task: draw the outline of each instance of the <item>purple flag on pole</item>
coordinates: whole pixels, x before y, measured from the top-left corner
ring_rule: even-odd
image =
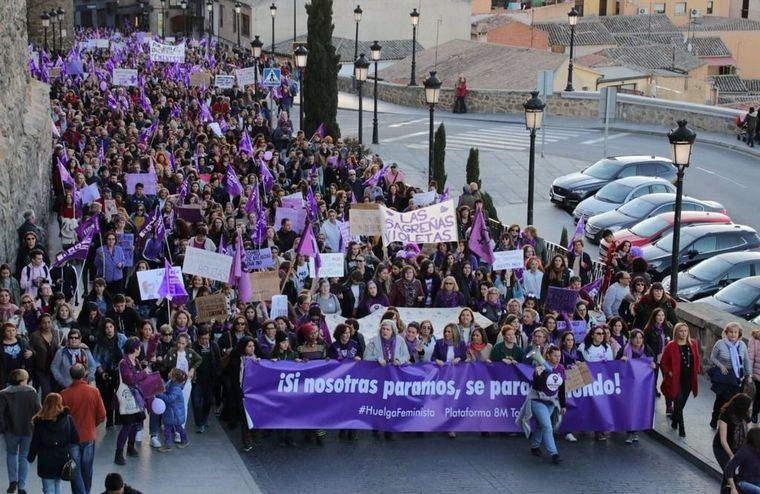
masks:
[[[97,230],[91,229],[84,238],[56,256],[53,267],[58,267],[73,259],[85,260],[88,255],[89,249],[92,243],[93,238]]]
[[[181,279],[177,276],[168,260],[165,259],[165,270],[163,278],[158,290],[159,297],[166,298],[179,305],[186,303],[188,299],[188,294]]]
[[[567,247],[568,252],[572,249],[573,242],[577,239],[582,239],[584,235],[585,226],[586,222],[586,216],[582,215],[578,222],[574,233]]]
[[[240,141],[239,148],[240,153],[245,153],[249,155],[253,155],[253,150],[251,141],[248,132],[244,128],[242,136]]]
[[[264,186],[265,192],[268,193],[272,190],[274,183],[274,178],[270,171],[263,160],[260,160],[260,164],[259,169],[260,173]]]
[[[86,220],[80,223],[75,230],[79,239],[83,239],[90,234],[91,231],[93,235],[100,232],[100,221],[99,215],[93,215]]]
[[[322,264],[320,255],[316,240],[314,236],[310,218],[307,219],[301,238],[296,250],[296,254],[312,257],[314,258],[315,271],[319,273]]]
[[[243,187],[238,178],[236,173],[231,164],[228,164],[226,170],[226,191],[230,196],[235,197],[240,196],[243,191]]]
[[[60,132],[58,128],[52,118],[51,116],[51,125],[52,135],[57,138],[60,138],[61,136]]]
[[[596,280],[582,287],[583,291],[584,289],[591,298],[596,297],[602,285],[603,277],[601,277]]]
[[[200,118],[203,123],[208,123],[213,121],[213,119],[209,109],[205,102],[200,103]]]
[[[448,200],[449,200],[450,196],[449,188],[450,187],[446,186],[443,191],[442,195],[440,197],[439,202],[444,202]]]
[[[256,229],[253,235],[255,243],[260,245],[265,237],[266,237],[267,225],[265,213],[261,207],[258,211],[258,216],[257,220]]]
[[[311,185],[307,189],[307,208],[310,216],[312,220],[318,220],[319,216],[319,208],[316,200]]]
[[[325,130],[325,125],[324,123],[320,123],[320,125],[319,125],[310,139],[310,142],[315,136],[319,136],[321,138],[325,137],[324,136]]]
[[[185,204],[185,199],[188,192],[189,186],[189,185],[188,181],[186,176],[185,178],[180,186],[178,194],[178,205],[181,205],[180,206]]]
[[[258,209],[258,184],[254,184],[249,195],[247,200],[244,206],[244,211],[248,214]]]
[[[58,160],[57,165],[61,180],[64,184],[68,185],[75,189],[76,186],[75,181],[70,174],[62,164],[60,160]]]
[[[494,263],[494,256],[491,244],[491,238],[485,220],[482,208],[477,209],[468,244],[470,250],[486,262],[490,264]]]
[[[376,172],[373,176],[363,183],[364,187],[372,186],[377,185],[378,181],[385,176],[390,167],[389,165],[384,165],[381,169]]]

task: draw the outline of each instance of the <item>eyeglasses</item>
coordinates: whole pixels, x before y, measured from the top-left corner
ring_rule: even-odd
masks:
[[[26,300],[21,303],[24,305],[29,305],[33,304],[33,302],[29,300]]]
[[[604,336],[605,333],[603,332],[595,332],[594,334],[595,336],[598,335]]]
[[[363,263],[366,261],[362,259],[357,259],[357,263]]]
[[[236,322],[235,325],[240,326],[245,326],[246,324],[246,322]]]
[[[444,285],[454,285],[454,283],[452,282],[445,282]]]
[[[67,339],[72,340],[80,340],[80,337],[75,335],[71,335],[67,337],[69,338]]]
[[[521,231],[518,229],[511,229],[510,228],[509,233],[518,233]]]
[[[161,333],[161,336],[172,336],[172,333]]]

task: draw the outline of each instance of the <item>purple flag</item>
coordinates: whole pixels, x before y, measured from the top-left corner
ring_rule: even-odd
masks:
[[[296,249],[296,254],[312,257],[314,258],[315,271],[318,274],[322,265],[321,258],[317,244],[316,238],[314,236],[310,218],[307,219],[300,241]]]
[[[266,237],[267,225],[265,213],[263,209],[259,207],[257,220],[256,229],[253,235],[254,239],[253,239],[256,244],[261,244],[263,239]]]
[[[165,233],[163,225],[163,220],[158,204],[152,213],[151,213],[138,234],[138,239],[142,240],[146,238],[151,234],[155,236],[159,235],[163,236]]]
[[[253,155],[253,150],[251,141],[248,133],[246,129],[244,129],[239,145],[239,153],[245,153],[249,155]]]
[[[118,103],[116,99],[113,94],[109,92],[107,96],[107,104],[108,108],[112,110],[116,110],[118,107]]]
[[[226,191],[230,196],[235,197],[240,196],[243,191],[243,187],[238,178],[236,173],[231,164],[228,164],[226,170]]]
[[[75,230],[79,239],[83,239],[88,236],[92,233],[92,235],[96,234],[100,232],[100,221],[99,215],[93,215],[86,220],[80,223]]]
[[[86,259],[96,231],[92,228],[84,238],[56,256],[53,267],[58,267],[63,265],[69,261],[75,259],[85,260]]]
[[[143,144],[147,144],[149,140],[153,137],[157,129],[158,123],[158,119],[156,119],[150,126],[141,130],[139,137],[139,142]]]
[[[58,160],[57,165],[60,176],[62,183],[70,186],[74,189],[76,186],[75,181],[70,174],[62,164],[60,160]]]
[[[381,169],[376,172],[373,176],[363,183],[364,187],[372,186],[377,185],[378,181],[385,176],[390,167],[389,165],[384,165]]]
[[[582,287],[582,288],[591,298],[596,297],[602,285],[603,277],[601,277],[596,280]]]
[[[443,191],[442,195],[440,197],[439,202],[444,202],[450,198],[449,188],[450,187],[446,186]]]
[[[180,118],[181,114],[181,111],[178,103],[174,103],[171,109],[170,116],[172,118],[176,119]]]
[[[52,118],[51,116],[51,125],[52,135],[57,138],[60,138],[61,136],[60,132],[58,128]]]
[[[247,200],[244,206],[244,211],[248,214],[254,211],[258,211],[258,184],[254,184],[249,195]]]
[[[469,248],[474,254],[478,255],[481,259],[490,264],[494,263],[494,256],[491,244],[491,238],[485,220],[482,208],[478,208],[476,212],[474,221],[468,243]]]
[[[307,186],[307,208],[309,212],[310,218],[315,221],[317,221],[319,217],[319,208],[316,200],[311,186]]]
[[[185,177],[185,178],[180,186],[178,193],[178,205],[181,205],[180,206],[185,204],[186,195],[187,195],[189,189],[189,185],[187,177]]]
[[[201,122],[206,123],[212,122],[213,120],[212,116],[208,107],[204,101],[200,105],[200,116]]]
[[[240,234],[238,233],[236,240],[236,244],[235,251],[233,258],[232,266],[229,277],[228,284],[233,286],[237,286],[239,280],[243,274],[242,267],[243,262],[242,257],[243,248],[242,241]]]
[[[229,251],[227,245],[226,246],[225,236],[223,233],[220,237],[220,239],[219,244],[217,248],[217,253],[224,255],[229,255]]]
[[[264,185],[264,189],[266,193],[271,192],[274,184],[274,178],[272,174],[268,168],[263,160],[260,160],[260,165],[259,169],[262,180]]]
[[[165,259],[165,270],[163,278],[158,290],[159,297],[167,298],[177,305],[181,305],[187,302],[188,298],[187,292],[181,279],[177,276],[168,260]]]
[[[98,159],[101,165],[105,164],[106,159],[105,155],[105,151],[103,146],[103,142],[102,139],[98,148]]]
[[[324,123],[320,123],[320,125],[319,125],[310,139],[310,143],[314,138],[316,136],[320,136],[318,137],[323,138],[325,133],[325,125]]]
[[[226,120],[227,119],[221,118],[223,119],[220,119],[218,123],[219,123],[220,130],[224,133],[228,131],[229,130],[229,126]]]
[[[176,166],[175,157],[173,152],[169,152],[168,162],[170,166],[171,171],[173,172],[176,170]]]
[[[581,239],[584,237],[584,233],[586,221],[587,216],[582,215],[578,222],[574,233],[567,247],[568,252],[572,250],[573,242],[577,239]]]

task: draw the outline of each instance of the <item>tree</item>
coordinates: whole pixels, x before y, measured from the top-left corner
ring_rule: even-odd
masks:
[[[434,139],[433,162],[433,174],[432,179],[436,181],[438,193],[442,193],[447,177],[445,170],[445,158],[446,136],[445,125],[441,123],[435,133]]]
[[[564,225],[561,232],[561,235],[559,245],[563,247],[567,246],[568,244],[568,231],[567,229]]]
[[[311,136],[320,124],[324,124],[325,134],[335,137],[340,137],[340,129],[337,122],[337,106],[338,102],[337,77],[339,66],[339,58],[332,43],[332,36],[334,27],[332,17],[333,0],[314,0],[306,4],[308,33],[307,42],[308,55],[305,79],[303,87],[304,95],[304,124],[305,136]]]
[[[481,185],[479,165],[479,150],[476,148],[470,148],[468,157],[466,165],[466,185],[474,182],[478,184],[478,188],[480,189]]]
[[[499,221],[498,214],[494,205],[493,199],[489,193],[481,190],[481,198],[483,202],[483,206],[488,217],[490,219],[497,221]]]

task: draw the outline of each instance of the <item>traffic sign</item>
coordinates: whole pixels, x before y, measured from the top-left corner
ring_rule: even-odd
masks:
[[[263,68],[263,85],[269,87],[276,87],[280,85],[281,81],[281,72],[280,68]]]

